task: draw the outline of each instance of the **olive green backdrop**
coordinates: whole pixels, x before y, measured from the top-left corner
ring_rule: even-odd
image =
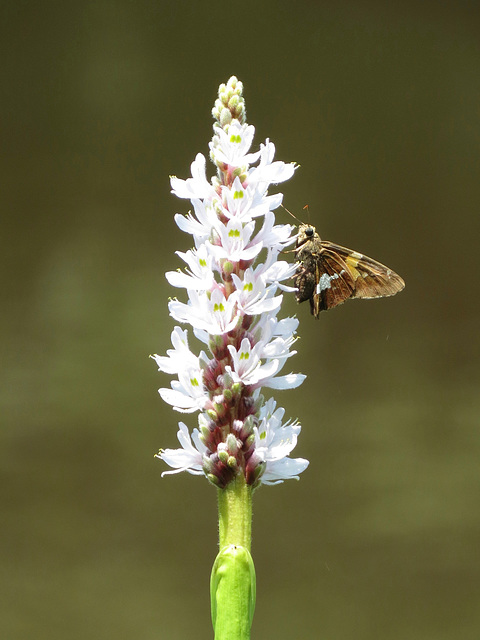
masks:
[[[8,640],[210,639],[208,579],[216,551],[216,495],[205,480],[186,475],[159,478],[164,466],[152,457],[159,447],[176,446],[177,415],[160,400],[156,389],[169,383],[147,355],[167,351],[173,322],[166,311],[170,289],[163,273],[181,265],[173,251],[189,249],[189,238],[174,227],[173,213],[188,211],[189,204],[170,195],[169,174],[185,178],[197,151],[207,154],[212,122],[210,114],[219,84],[235,74],[244,82],[248,121],[256,126],[256,145],[268,137],[276,143],[277,158],[302,165],[292,180],[281,186],[286,206],[307,218],[305,203],[322,236],[376,257],[400,272],[408,285],[395,299],[349,303],[315,320],[290,298],[284,313],[299,313],[301,339],[290,367],[309,376],[301,389],[277,396],[289,416],[299,418],[304,428],[295,453],[312,462],[300,481],[262,489],[255,495],[253,552],[258,576],[258,597],[252,638],[352,640],[477,640],[480,633],[479,331],[480,91],[480,31],[476,2],[189,2],[5,2],[2,7],[0,126],[1,182],[1,528],[0,636]]]

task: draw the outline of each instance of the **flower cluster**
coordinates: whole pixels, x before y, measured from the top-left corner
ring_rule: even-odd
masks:
[[[169,304],[170,315],[179,323],[191,325],[195,338],[205,346],[198,356],[190,349],[187,330],[176,325],[171,336],[173,348],[164,356],[152,355],[161,371],[177,376],[169,388],[159,389],[160,396],[178,411],[186,413],[200,411],[198,428],[191,435],[185,423],[179,423],[178,439],[182,448],[161,450],[157,456],[173,468],[169,473],[184,471],[205,476],[222,489],[241,473],[248,485],[273,484],[297,476],[309,465],[307,460],[288,457],[296,444],[301,425],[296,422],[282,423],[284,412],[272,399],[265,402],[261,388],[280,389],[295,388],[305,380],[302,374],[280,374],[292,351],[298,321],[294,318],[277,319],[283,297],[277,290],[294,291],[281,282],[293,277],[296,266],[278,259],[279,252],[294,241],[291,225],[276,225],[273,210],[281,204],[282,194],[267,195],[268,186],[288,180],[294,174],[294,165],[274,160],[275,147],[268,139],[257,152],[250,153],[255,127],[246,124],[242,83],[232,76],[227,85],[221,85],[214,109],[214,135],[210,145],[210,157],[217,168],[217,175],[209,182],[206,177],[206,159],[199,153],[191,166],[192,177],[186,180],[171,177],[172,192],[179,197],[191,199],[194,213],[174,216],[177,227],[193,236],[194,248],[178,255],[186,265],[185,271],[170,272],[165,275],[172,286],[186,289],[188,301],[171,300]]]

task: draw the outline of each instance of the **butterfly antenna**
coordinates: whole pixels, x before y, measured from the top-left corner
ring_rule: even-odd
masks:
[[[298,218],[282,204],[280,206],[289,214],[296,220],[301,224],[303,224],[303,222]]]
[[[307,204],[303,207],[304,208],[302,209],[307,211],[307,216],[310,221],[309,205]]]

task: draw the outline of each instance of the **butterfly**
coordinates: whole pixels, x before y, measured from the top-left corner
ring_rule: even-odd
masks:
[[[392,296],[404,289],[405,281],[390,268],[365,255],[328,241],[322,241],[312,224],[299,224],[295,253],[298,264],[297,270],[293,278],[296,289],[296,299],[298,303],[309,300],[312,313],[317,319],[321,311],[326,311],[341,304],[350,298],[372,298]]]

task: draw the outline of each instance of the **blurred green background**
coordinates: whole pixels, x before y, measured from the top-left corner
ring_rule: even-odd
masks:
[[[268,137],[276,143],[277,158],[302,165],[292,180],[279,187],[289,208],[306,218],[305,203],[322,236],[384,261],[406,278],[406,291],[389,300],[348,303],[314,321],[306,304],[297,307],[290,296],[283,313],[299,313],[301,339],[291,368],[309,375],[301,389],[277,396],[289,416],[299,418],[304,428],[295,453],[312,461],[300,481],[262,489],[255,495],[253,552],[258,576],[258,597],[252,638],[467,640],[480,638],[479,326],[478,257],[480,186],[480,24],[476,2],[246,2],[233,5],[189,2],[80,2],[6,2],[2,4],[1,163],[1,509],[0,636],[4,639],[210,639],[208,579],[216,551],[216,495],[206,481],[186,475],[160,478],[164,465],[153,457],[159,447],[175,447],[178,416],[156,394],[171,378],[158,373],[148,354],[166,352],[174,324],[167,314],[167,298],[173,294],[163,275],[181,264],[173,251],[189,249],[189,239],[174,226],[173,213],[188,211],[189,203],[171,196],[168,175],[187,177],[196,152],[207,154],[212,122],[210,114],[219,84],[235,74],[244,82],[248,121],[256,126],[256,146]],[[279,220],[292,222],[281,210]]]

